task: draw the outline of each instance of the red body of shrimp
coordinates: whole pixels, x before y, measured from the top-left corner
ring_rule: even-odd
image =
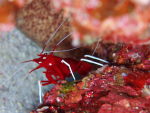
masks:
[[[63,60],[67,62],[69,65],[70,63],[71,68],[73,72],[77,72],[79,75],[84,76],[90,71],[91,71],[92,67],[92,65],[88,63],[82,61],[78,61],[70,58],[65,58],[63,59],[59,57],[53,55],[53,53],[40,53],[38,56],[40,57],[32,60],[29,60],[35,62],[39,64],[37,67],[30,71],[31,72],[40,68],[44,68],[47,70],[44,72],[46,76],[46,78],[49,80],[45,81],[41,81],[42,83],[42,85],[47,85],[52,83],[54,84],[58,82],[59,80],[63,80],[67,77],[70,77],[71,76],[70,71],[68,67],[68,66],[61,62]]]

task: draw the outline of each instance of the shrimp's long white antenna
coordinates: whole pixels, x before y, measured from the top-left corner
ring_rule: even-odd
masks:
[[[5,81],[4,82],[4,83],[8,83],[10,79],[11,80],[14,76],[15,77],[16,74],[28,65],[29,64],[24,64],[24,65],[19,67],[16,71],[12,73],[12,76],[10,77]],[[9,74],[8,73],[8,75],[9,75]]]
[[[39,79],[38,83],[39,91],[39,102],[41,105],[42,101],[42,90],[41,81]]]
[[[48,51],[50,52],[54,52],[52,53],[59,52],[66,52],[74,50],[79,48],[81,47],[75,47],[77,48],[66,49],[68,50],[64,50],[52,51]]]
[[[93,56],[96,51],[99,45],[99,42],[102,40],[100,39],[99,39],[93,52],[92,54]]]
[[[62,22],[52,34],[48,40],[45,44],[45,46],[43,50],[42,53],[44,50],[45,49],[46,49],[47,46],[52,39],[61,27],[64,23],[65,23],[66,19],[63,21]]]
[[[63,21],[62,22],[53,33],[49,39],[45,44],[46,45],[50,42],[55,35],[64,23],[66,20],[66,19]]]
[[[62,40],[61,40],[55,45],[57,46],[61,43],[67,38],[73,34],[71,33],[69,33],[69,34],[65,36]]]
[[[71,68],[70,64],[68,63],[64,60],[61,61],[61,62],[68,66],[69,69],[72,76],[75,81],[76,79]]]
[[[64,37],[54,46],[53,51],[57,48],[57,46],[61,43],[73,33],[70,33]]]

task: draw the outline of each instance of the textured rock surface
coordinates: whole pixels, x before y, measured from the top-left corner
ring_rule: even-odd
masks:
[[[144,112],[145,113],[149,113],[150,111],[150,106],[149,108],[150,103],[149,96],[145,96],[145,97],[141,96],[141,94],[140,90],[135,90],[132,85],[132,80],[129,84],[125,81],[124,81],[124,77],[122,77],[123,84],[118,83],[120,78],[115,77],[119,74],[122,76],[120,72],[121,71],[122,71],[122,67],[111,66],[107,66],[100,68],[88,76],[87,76],[80,81],[76,82],[68,82],[61,84],[56,84],[54,88],[45,94],[43,103],[42,105],[38,107],[38,109],[30,113],[33,113],[64,113],[95,113],[140,113]],[[131,71],[131,68],[126,70]],[[133,70],[132,73],[136,73]],[[150,92],[149,88],[146,90],[149,90]],[[143,79],[142,77],[141,80]]]
[[[36,65],[33,63],[29,63],[23,64],[20,62],[27,60],[34,58],[35,58],[37,53],[41,52],[41,50],[36,44],[32,42],[23,35],[17,30],[17,29],[13,31],[6,34],[0,32],[0,57],[1,55],[0,62],[0,113],[28,113],[32,109],[39,103],[38,100],[38,87],[37,82],[39,79],[43,79],[40,73],[41,73],[40,70],[32,73],[29,76],[28,72]]]
[[[51,41],[49,44],[49,45],[53,45],[58,42],[61,38],[67,35],[70,31],[69,23],[63,15],[63,11],[60,11],[58,12],[53,8],[48,0],[34,0],[34,1],[27,5],[22,9],[18,12],[17,17],[17,26],[27,35],[39,45],[43,47],[47,41],[53,34],[53,33],[57,28],[60,24],[64,22],[64,23],[55,36],[55,40]],[[71,40],[69,37],[67,40]]]
[[[60,11],[58,12],[53,8],[48,0],[34,0],[34,1],[27,5],[21,10],[18,12],[17,17],[17,25],[20,30],[24,33],[31,39],[36,42],[36,43],[42,47],[44,47],[46,43],[48,43],[47,50],[51,49],[51,47],[55,46],[62,38],[66,36],[71,32],[71,28],[69,22],[70,21],[63,17],[63,11]],[[82,56],[86,53],[88,53],[89,50],[88,50],[84,48],[80,48],[80,49],[75,50],[72,52],[58,53],[56,54],[62,57],[66,57],[76,58],[76,59],[81,57]],[[57,48],[57,50],[71,49],[73,47],[71,43],[72,40],[71,37],[69,37],[62,42]],[[64,23],[63,24],[58,31],[54,36],[52,40],[48,41],[53,35],[55,31],[62,23]],[[87,52],[85,52],[86,50]]]

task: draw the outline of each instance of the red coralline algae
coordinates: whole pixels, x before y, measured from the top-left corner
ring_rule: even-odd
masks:
[[[138,90],[139,89],[145,88],[144,87],[144,85],[148,84],[148,80],[150,77],[150,73],[145,73],[147,72],[144,73],[140,71],[138,71],[134,72],[128,73],[126,77],[124,77],[125,81],[125,83],[130,85]]]
[[[109,66],[103,70],[94,72],[88,76],[82,79],[82,81],[76,82],[78,83],[73,82],[56,85],[53,89],[45,94],[43,104],[38,109],[32,112],[30,113],[38,113],[38,111],[37,110],[41,110],[42,113],[53,113],[54,111],[60,113],[64,112],[67,113],[78,113],[82,112],[93,113],[117,113],[115,112],[122,113],[140,113],[138,112],[149,113],[150,111],[150,106],[149,108],[150,102],[148,98],[142,97],[140,90],[135,90],[130,84],[126,84],[126,81],[122,81],[127,85],[117,85],[116,82],[117,81],[115,77],[117,73],[121,73],[118,71],[119,67],[109,67]],[[112,69],[116,72],[111,72],[109,68],[114,68]],[[47,107],[48,108],[44,109],[43,108],[43,107]]]
[[[147,71],[149,71],[150,69],[150,45],[139,45],[135,46],[131,44],[118,44],[114,46],[110,46],[108,50],[108,60],[113,63],[119,65],[126,65],[126,66],[131,68],[136,69]]]
[[[135,45],[137,44],[150,43],[150,35],[148,34],[149,28],[148,26],[150,22],[150,18],[149,14],[150,8],[149,1],[146,2],[142,0],[123,0],[125,1],[115,0],[112,1],[108,0],[81,0],[83,1],[77,0],[52,0],[53,3],[55,8],[59,9],[63,8],[69,16],[72,21],[71,21],[73,28],[73,37],[74,41],[80,40],[89,43],[90,40],[91,42],[97,38],[97,37],[106,41],[107,42],[111,42],[116,43],[121,42],[132,43]]]

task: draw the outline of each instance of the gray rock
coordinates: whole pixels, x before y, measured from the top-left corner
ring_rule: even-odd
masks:
[[[27,113],[31,111],[33,109],[39,104],[38,95],[38,80],[45,79],[41,69],[33,72],[34,73],[29,74],[28,72],[36,66],[36,64],[31,62],[32,63],[21,63],[21,62],[35,58],[38,53],[41,52],[41,48],[40,48],[33,42],[24,36],[19,30],[16,29],[12,31],[7,33],[0,32],[0,113]],[[47,88],[48,87],[44,88],[47,89]]]

